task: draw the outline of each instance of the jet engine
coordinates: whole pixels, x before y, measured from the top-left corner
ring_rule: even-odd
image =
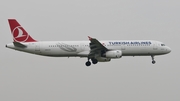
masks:
[[[111,58],[99,57],[95,58],[99,61],[97,62],[107,62],[111,61]]]
[[[122,51],[120,50],[114,50],[110,51],[107,51],[106,54],[105,52],[103,56],[107,58],[121,58],[122,56]]]

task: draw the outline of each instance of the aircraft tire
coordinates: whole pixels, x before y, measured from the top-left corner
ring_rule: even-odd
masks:
[[[99,63],[98,62],[98,60],[96,59],[92,59],[92,63],[95,64]]]
[[[90,66],[91,64],[90,60],[89,62],[88,60],[85,64],[86,66]]]

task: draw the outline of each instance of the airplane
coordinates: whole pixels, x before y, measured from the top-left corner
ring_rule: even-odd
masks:
[[[44,56],[55,57],[83,57],[87,58],[87,62],[85,62],[85,66],[90,66],[92,61],[93,64],[97,64],[99,62],[108,62],[112,60],[110,59],[118,59],[124,56],[151,56],[152,60],[152,64],[154,64],[157,62],[154,60],[154,56],[167,54],[171,52],[171,49],[163,43],[158,41],[150,40],[112,40],[100,41],[95,38],[93,38],[89,36],[88,37],[89,40],[85,41],[38,41],[32,38],[26,31],[16,20],[17,19],[8,19],[8,20],[13,38],[13,42],[6,45],[6,47],[12,49],[25,52]]]

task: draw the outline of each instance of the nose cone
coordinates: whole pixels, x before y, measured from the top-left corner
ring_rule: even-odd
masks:
[[[168,46],[166,49],[168,54],[169,52],[170,54],[171,50]]]

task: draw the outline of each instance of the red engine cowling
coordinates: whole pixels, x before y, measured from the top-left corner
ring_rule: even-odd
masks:
[[[104,55],[104,57],[109,58],[121,58],[122,56],[122,51],[120,50],[113,50],[111,51],[107,51]]]

